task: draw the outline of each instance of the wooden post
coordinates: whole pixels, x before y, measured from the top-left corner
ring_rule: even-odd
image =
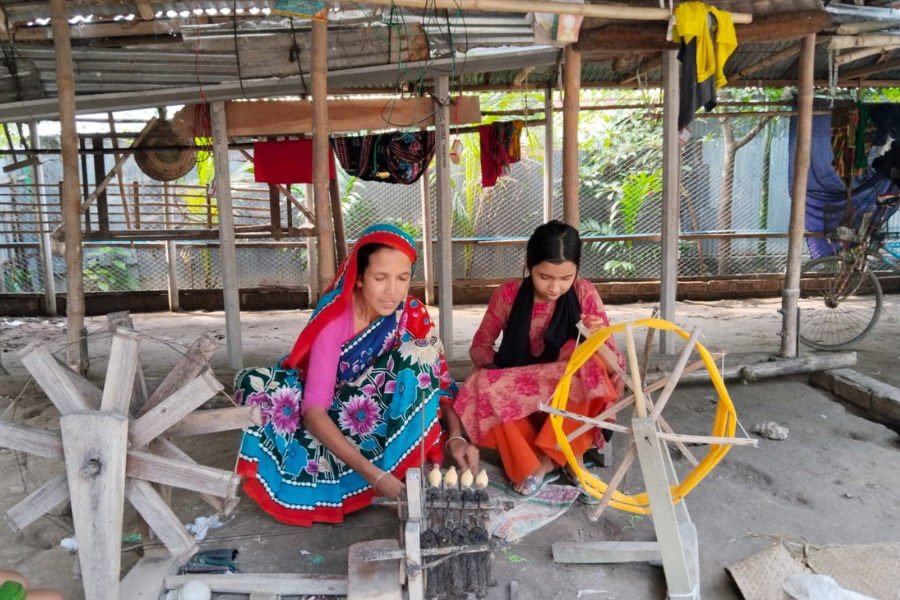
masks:
[[[680,220],[679,202],[681,154],[677,129],[679,105],[679,68],[676,51],[663,51],[663,79],[664,85],[663,112],[663,174],[660,307],[661,319],[674,321],[678,273],[678,240]],[[676,333],[660,329],[660,353],[668,355],[674,353]]]
[[[343,205],[337,177],[329,179],[329,191],[334,227],[334,233],[336,242],[337,256],[338,263],[344,262],[348,254],[347,241],[343,213]],[[329,160],[332,159],[331,155],[332,151],[329,145],[328,152]]]
[[[226,320],[226,339],[229,369],[238,370],[243,367],[242,344],[240,318],[240,302],[237,277],[237,264],[229,162],[228,157],[228,142],[224,102],[215,102],[210,106],[215,172],[220,248],[220,259],[222,274],[224,303]]]
[[[579,164],[578,131],[581,79],[581,53],[575,50],[572,45],[567,45],[565,51],[564,79],[563,122],[563,221],[579,230],[580,227],[579,200]]]
[[[307,254],[308,288],[309,308],[315,308],[318,301],[318,292],[319,288],[318,281],[318,254],[316,244],[317,240],[317,236],[311,236],[306,239]],[[313,188],[312,184],[306,184],[305,191],[307,208],[311,210],[315,210]]]
[[[333,221],[329,196],[329,155],[330,149],[328,137],[327,75],[328,27],[327,20],[312,20],[312,47],[311,70],[313,126],[313,180],[316,227],[318,243],[318,290],[325,290],[330,284],[335,274],[335,253]]]
[[[800,56],[800,76],[798,102],[797,133],[794,166],[794,176],[791,193],[792,200],[789,227],[789,239],[788,256],[782,301],[782,317],[783,321],[780,354],[784,358],[792,358],[797,356],[799,316],[798,311],[799,290],[802,261],[803,236],[805,227],[805,210],[812,130],[815,42],[815,33],[803,38]]]
[[[97,211],[99,231],[103,239],[107,239],[109,235],[109,224],[108,199],[106,187],[97,195]],[[106,176],[105,165],[105,154],[94,153],[93,157],[94,167],[94,181],[100,181]],[[104,149],[103,137],[96,136],[91,138],[93,150]]]
[[[270,223],[273,237],[276,241],[280,240],[282,232],[281,215],[281,197],[279,189],[273,185],[269,185]]]
[[[171,312],[176,312],[180,311],[179,290],[177,275],[177,263],[178,257],[177,253],[176,242],[172,239],[166,241],[166,256],[167,272],[168,294],[169,307]],[[171,204],[172,200],[170,183],[163,183],[164,197],[164,209],[166,225],[165,229],[172,229],[171,224],[172,215]]]
[[[434,78],[434,90],[436,133],[437,138],[435,151],[437,210],[438,260],[439,271],[438,280],[439,302],[439,335],[443,343],[447,361],[452,360],[453,348],[453,280],[452,249],[452,203],[450,183],[449,148],[449,79],[445,77]]]
[[[43,178],[43,166],[39,162],[36,166],[32,167],[34,196],[37,206],[37,213],[40,233],[39,238],[46,310],[48,316],[57,316],[58,312],[56,298],[55,277],[53,267],[52,247],[48,227],[47,203],[44,197],[42,188]],[[38,130],[38,121],[32,120],[29,124],[31,135],[31,147],[37,151],[41,148],[40,138]]]
[[[135,217],[134,226],[137,231],[141,229],[140,195],[140,188],[139,183],[135,181],[133,184],[133,194],[134,216]]]
[[[78,555],[86,597],[99,600],[119,600],[119,582],[128,422],[127,418],[119,414],[90,412],[70,414],[61,418],[61,430],[64,443],[65,462],[76,536],[79,544]]]
[[[430,168],[426,168],[420,179],[423,243],[422,256],[419,262],[423,264],[423,272],[425,283],[425,304],[433,307],[435,299],[433,253],[433,240],[431,212]]]
[[[61,204],[67,271],[66,275],[67,289],[66,296],[67,340],[66,361],[76,371],[84,374],[87,370],[87,356],[82,356],[80,340],[84,326],[85,306],[84,302],[81,215],[79,187],[77,136],[75,120],[75,97],[69,25],[65,0],[51,0],[51,21],[56,64],[56,74],[61,131],[61,158],[63,165],[63,174]]]
[[[131,230],[131,222],[128,205],[126,198],[122,169],[120,160],[121,156],[118,152],[114,152],[113,156],[115,163],[119,166],[115,170],[118,187],[123,210],[123,215],[125,220],[126,228]],[[110,136],[112,148],[117,151],[119,149],[114,116],[112,112],[107,112],[107,119],[110,129]]]
[[[543,219],[545,223],[553,219],[554,212],[553,208],[554,200],[553,196],[554,192],[554,149],[553,142],[554,138],[553,115],[553,90],[549,88],[545,91],[544,98],[544,114],[545,118],[544,131],[544,163],[543,196],[544,206]]]

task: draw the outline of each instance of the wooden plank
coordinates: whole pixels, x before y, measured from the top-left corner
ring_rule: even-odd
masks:
[[[84,377],[74,371],[61,359],[54,356],[57,362],[85,401],[88,409],[99,410],[102,399],[102,389]]]
[[[238,573],[236,574],[214,575],[197,574],[169,576],[165,578],[165,589],[176,589],[193,580],[200,581],[207,584],[213,593],[248,594],[255,592],[266,592],[286,596],[328,595],[335,596],[346,596],[348,588],[347,578],[332,576],[321,576],[286,573]]]
[[[179,448],[170,440],[162,437],[158,437],[151,442],[149,449],[151,452],[160,456],[192,464],[198,464],[192,458]],[[219,513],[227,515],[231,513],[239,501],[239,497],[224,499],[220,497],[208,494],[201,493],[200,497],[211,506]]]
[[[139,362],[141,337],[136,331],[118,327],[113,337],[105,381],[102,396],[101,411],[127,415],[131,404]]]
[[[32,343],[20,352],[20,359],[31,375],[63,416],[77,411],[88,410],[88,406],[69,376],[57,362],[46,347],[39,343]]]
[[[127,476],[177,488],[228,498],[236,497],[241,478],[229,471],[197,464],[192,464],[159,456],[146,452],[133,450],[128,452],[126,471]]]
[[[67,477],[66,473],[62,472],[54,477],[11,508],[5,514],[6,522],[13,531],[19,531],[26,527],[57,506],[69,497]]]
[[[158,600],[165,592],[164,580],[168,577],[176,574],[180,567],[185,564],[196,551],[193,549],[183,555],[179,556],[168,555],[151,557],[145,556],[134,566],[122,580],[120,587],[120,595],[119,600]]]
[[[667,478],[662,453],[668,451],[657,437],[656,424],[651,418],[637,418],[632,421],[637,451],[652,513],[654,526],[665,573],[669,596],[679,595],[686,598],[694,598],[694,590],[686,560],[685,549],[682,541],[669,487],[670,483]]]
[[[632,390],[635,396],[635,412],[638,417],[642,418],[647,416],[647,409],[641,380],[639,370],[640,366],[637,357],[633,331],[633,324],[629,322],[625,324],[625,336]]]
[[[147,385],[138,355],[135,375],[135,379],[132,389],[131,400],[128,408],[129,414],[134,414],[145,404],[147,397]],[[124,327],[125,329],[134,330],[133,320],[129,311],[120,311],[107,314],[107,329],[110,334],[114,335],[117,329]]]
[[[238,407],[197,411],[187,415],[166,430],[165,435],[170,438],[185,437],[241,429],[261,423],[261,410],[259,406],[242,406]]]
[[[552,549],[554,562],[573,564],[602,564],[636,562],[651,562],[660,560],[660,551],[658,542],[600,541],[602,542],[556,542],[552,544]]]
[[[150,483],[129,478],[125,483],[125,495],[128,500],[167,548],[172,555],[180,555],[186,553],[195,547],[195,540],[187,531],[180,520]]]
[[[91,412],[67,414],[61,418],[61,427],[75,531],[79,543],[78,555],[86,598],[99,600],[118,600],[127,441],[128,419],[120,414]]]
[[[431,98],[425,96],[412,98],[328,100],[328,120],[330,133],[355,132],[362,130],[380,130],[386,128],[385,115],[390,114],[391,128],[423,128],[435,125],[435,117]],[[312,102],[307,100],[287,101],[225,102],[228,136],[251,136],[301,134],[312,133]],[[457,106],[459,125],[481,123],[479,96],[455,96],[453,108],[455,124]]]
[[[420,545],[420,537],[422,532],[421,521],[423,516],[422,501],[421,473],[420,469],[410,469],[406,475],[407,520],[404,533],[405,548],[407,553],[406,570],[409,600],[424,600],[424,589],[423,560]]]
[[[33,455],[56,459],[63,459],[63,446],[59,431],[49,431],[37,428],[15,424],[0,419],[0,446],[11,450],[25,452]]]
[[[136,448],[143,448],[154,438],[176,423],[182,418],[204,403],[223,389],[223,385],[216,379],[211,370],[207,370],[155,407],[136,420],[132,425],[129,437],[132,446]]]
[[[207,365],[210,358],[214,355],[218,348],[218,342],[208,334],[204,333],[197,338],[175,366],[157,388],[137,414],[138,417],[142,416],[158,405],[165,399],[183,387],[197,376]]]
[[[350,546],[348,554],[348,589],[347,596],[348,600],[402,600],[403,596],[401,577],[401,560],[405,560],[406,553],[399,549],[399,542],[395,539],[382,539],[357,543]],[[373,553],[383,554],[388,553],[400,553],[400,557],[393,560],[378,561],[373,564],[365,558]]]

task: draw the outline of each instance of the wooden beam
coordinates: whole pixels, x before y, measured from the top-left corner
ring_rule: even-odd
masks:
[[[346,231],[344,223],[343,206],[337,177],[329,179],[329,195],[331,203],[331,213],[333,218],[333,222],[337,256],[337,260],[340,265],[348,256],[348,248],[346,235]],[[332,150],[329,147],[329,155]]]
[[[45,430],[37,428],[15,424],[0,419],[0,446],[12,450],[52,459],[63,459],[63,451],[62,442],[59,432]]]
[[[582,29],[579,35],[579,40],[575,45],[576,49],[583,52],[606,51],[620,52],[624,49],[631,51],[648,51],[677,50],[679,45],[666,41],[667,24],[663,23],[619,24],[614,23],[591,29]],[[803,10],[801,11],[784,12],[756,17],[748,24],[735,22],[735,31],[739,44],[754,43],[769,43],[793,40],[829,27],[833,19],[830,14],[822,10]]]
[[[207,367],[209,359],[214,355],[218,348],[218,342],[207,333],[203,333],[194,341],[172,370],[157,388],[136,416],[141,417],[183,387]]]
[[[807,186],[812,130],[814,91],[813,85],[815,64],[815,34],[804,37],[801,53],[800,82],[797,101],[800,114],[797,119],[797,137],[794,161],[794,176],[791,193],[791,210],[789,224],[790,237],[789,241],[787,265],[782,298],[782,323],[780,355],[786,358],[796,357],[798,350],[799,290],[803,249],[803,240]]]
[[[135,509],[146,522],[163,543],[172,555],[180,555],[186,553],[195,547],[195,540],[187,531],[177,516],[149,482],[129,478],[125,483],[125,496]]]
[[[420,187],[420,197],[423,243],[421,258],[419,262],[423,264],[425,304],[432,307],[436,302],[435,294],[434,269],[433,256],[434,252],[432,222],[431,175],[430,167],[426,167],[419,181]]]
[[[363,98],[341,99],[327,98],[329,133],[339,133],[389,129],[423,128],[435,125],[431,99],[425,96],[410,98]],[[225,102],[227,132],[230,137],[259,137],[275,135],[310,134],[313,129],[313,102],[308,100],[279,101],[275,100],[263,100],[255,102]],[[456,120],[458,111],[459,125],[481,123],[480,105],[478,95],[455,96],[452,110]],[[194,105],[188,105],[179,111],[173,119],[173,125],[179,135],[190,135],[193,128]]]
[[[102,389],[93,383],[74,371],[60,358],[55,356],[53,357],[74,386],[83,399],[88,409],[99,410],[102,399]]]
[[[851,23],[846,23],[839,25],[835,31],[835,35],[856,35],[864,33],[869,33],[889,29],[895,29],[900,28],[900,20],[894,21],[859,21]]]
[[[900,44],[895,45],[878,47],[864,48],[839,55],[835,59],[835,65],[840,66],[845,65],[870,56],[882,54],[886,55],[900,49]]]
[[[564,69],[563,134],[563,171],[562,175],[563,195],[563,220],[576,229],[580,229],[579,188],[580,184],[579,171],[580,161],[578,147],[579,134],[578,129],[581,81],[581,54],[570,45],[566,47]]]
[[[128,452],[126,471],[127,476],[177,488],[224,498],[232,498],[236,496],[240,481],[240,477],[231,472],[202,465],[189,463],[159,456],[145,452],[133,450]]]
[[[241,406],[229,408],[195,411],[185,416],[165,431],[165,436],[171,438],[186,437],[246,428],[261,423],[261,411],[259,406]]]
[[[169,439],[162,437],[158,437],[152,441],[148,449],[153,453],[163,457],[191,464],[198,464],[192,458],[179,448]],[[216,509],[217,513],[227,515],[231,513],[241,498],[237,496],[230,498],[223,498],[209,494],[201,493],[200,497],[211,506]]]
[[[5,518],[10,528],[14,531],[19,531],[26,527],[57,506],[69,497],[67,477],[66,473],[62,472],[54,477],[11,508],[5,513]]]
[[[156,21],[123,21],[103,23],[83,23],[65,28],[69,38],[80,39],[102,38],[158,36],[162,37],[181,34],[181,20],[167,20]],[[47,41],[54,39],[54,34],[49,27],[19,27],[16,33],[16,41],[21,43]]]
[[[659,544],[655,542],[603,541],[599,542],[556,542],[552,543],[553,561],[559,563],[594,564],[603,564],[637,562],[652,562],[660,560]]]
[[[143,21],[152,21],[155,17],[153,9],[149,2],[146,0],[135,0],[138,9],[139,15]]]
[[[439,324],[439,336],[443,342],[447,360],[452,360],[454,331],[453,326],[453,263],[452,240],[452,204],[449,156],[449,99],[450,85],[448,77],[439,77],[434,80],[434,108],[436,123],[435,171],[436,183],[436,229],[438,244],[437,248]]]
[[[240,317],[240,300],[237,277],[237,258],[235,244],[235,232],[228,153],[228,141],[225,109],[222,102],[213,102],[210,108],[219,226],[220,256],[226,327],[226,340],[229,369],[238,370],[243,367],[243,359]]]
[[[62,227],[65,234],[66,280],[67,289],[66,304],[67,327],[66,332],[66,362],[75,371],[82,374],[87,373],[88,359],[82,353],[81,337],[84,327],[85,306],[84,301],[82,233],[81,228],[81,210],[79,198],[78,145],[75,118],[75,95],[70,34],[66,9],[66,0],[51,0],[51,21],[55,54],[55,68],[60,126],[60,138],[63,175],[60,200],[62,216]]]
[[[75,532],[78,542],[78,556],[86,598],[100,600],[119,600],[119,577],[121,561],[121,545],[128,422],[127,418],[119,414],[90,412],[65,415],[60,420]]]
[[[839,73],[839,81],[844,84],[855,79],[861,79],[879,73],[900,69],[900,59],[895,59],[883,63],[850,69]]]
[[[128,416],[135,384],[135,379],[139,366],[141,336],[137,332],[120,327],[113,336],[100,410]]]
[[[66,415],[78,411],[87,410],[89,407],[71,379],[62,366],[60,366],[44,345],[37,343],[32,343],[20,352],[20,360],[60,413]]]
[[[129,434],[129,440],[134,448],[144,448],[152,440],[223,389],[223,386],[210,370],[206,370],[197,377],[132,423]]]
[[[311,70],[312,88],[313,186],[316,226],[318,245],[318,289],[323,291],[327,289],[335,275],[335,251],[334,232],[329,195],[329,168],[331,151],[329,141],[329,114],[327,100],[328,61],[327,57],[328,39],[328,20],[312,20],[312,66]]]
[[[255,592],[268,593],[283,596],[304,596],[313,595],[346,596],[348,587],[347,577],[321,576],[286,573],[239,573],[237,574],[215,575],[196,574],[171,576],[165,578],[165,588],[170,589],[180,588],[189,581],[200,581],[208,585],[212,592],[227,594],[251,594]]]
[[[680,223],[681,148],[678,129],[680,86],[677,52],[668,50],[663,52],[663,152],[662,179],[661,260],[660,317],[670,321],[675,321],[675,316],[678,276],[678,242]],[[660,329],[659,349],[661,354],[668,354],[674,352],[675,333]]]
[[[900,43],[900,35],[888,34],[862,34],[864,35],[844,36],[833,36],[827,39],[829,49],[833,50],[837,50],[853,48],[859,48],[878,47],[894,45]]]
[[[740,70],[729,77],[729,79],[743,79],[748,75],[795,56],[800,53],[801,44],[797,43],[784,49]]]
[[[555,183],[554,160],[554,131],[553,108],[553,92],[550,88],[544,91],[544,111],[545,117],[544,132],[543,197],[543,216],[544,222],[552,221],[554,214],[554,201]]]
[[[151,556],[145,555],[128,573],[122,580],[120,586],[120,600],[158,600],[165,592],[164,581],[166,577],[173,575],[184,565],[196,551],[192,549],[185,554],[178,556]]]
[[[616,20],[667,21],[670,17],[670,10],[666,8],[638,7],[619,4],[614,5],[561,3],[538,0],[430,0],[430,6],[434,9],[461,11],[568,14]],[[367,4],[387,6],[401,6],[422,9],[421,0],[367,0]],[[754,20],[752,14],[733,12],[732,17],[735,23],[749,23]]]

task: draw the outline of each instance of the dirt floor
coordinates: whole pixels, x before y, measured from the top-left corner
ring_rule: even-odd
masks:
[[[900,541],[900,438],[894,430],[870,421],[809,384],[805,375],[746,384],[734,383],[728,387],[741,422],[748,430],[759,421],[772,420],[789,428],[789,438],[779,442],[761,440],[758,449],[735,448],[686,501],[699,534],[703,596],[708,599],[729,600],[741,597],[723,567],[766,547],[770,535],[801,536],[813,544],[832,544]],[[640,600],[665,597],[663,570],[653,565],[557,565],[552,562],[550,547],[554,541],[645,540],[653,538],[651,520],[609,510],[598,523],[588,522],[589,509],[577,503],[564,516],[497,557],[494,573],[501,585],[491,591],[491,598],[506,598],[509,580],[518,580],[521,598],[567,598],[586,597]],[[361,540],[397,537],[397,519],[384,508],[370,508],[351,516],[343,526],[300,529],[278,525],[245,498],[222,528],[212,532],[204,548],[238,547],[243,571],[346,574],[348,545]],[[780,320],[778,299],[678,304],[676,322],[685,329],[698,326],[708,349],[733,352],[778,351]],[[74,558],[60,547],[60,540],[73,535],[71,520],[61,508],[16,534],[0,525],[0,568],[20,570],[38,584],[60,588],[70,600],[83,600],[80,582],[73,575]],[[142,362],[150,383],[168,372],[184,347],[204,331],[223,338],[225,320],[221,312],[134,315],[135,328],[143,333]],[[64,319],[0,319],[2,362],[12,375],[0,378],[0,413],[19,395],[28,379],[16,352],[32,341],[43,341],[55,350],[64,344]],[[245,366],[269,364],[287,352],[309,315],[308,310],[242,314]],[[900,387],[900,351],[895,341],[900,334],[900,297],[890,296],[876,332],[859,345],[857,370]],[[63,468],[60,463],[0,449],[0,514]],[[713,387],[706,385],[680,386],[664,414],[678,433],[709,433],[716,405]],[[227,469],[234,467],[239,431],[180,440],[182,448],[200,463]],[[28,388],[4,419],[50,429],[58,428],[58,414],[45,397]],[[92,379],[102,381],[109,350],[105,318],[88,318]],[[454,310],[454,358],[462,360],[485,307],[475,306]],[[185,523],[212,511],[193,494],[175,490],[173,508]],[[650,304],[608,306],[613,322],[649,316]],[[211,363],[228,390],[232,373],[227,368],[224,344]],[[123,544],[123,573],[135,563],[139,554],[128,544]],[[133,510],[126,508],[125,534],[137,532]],[[624,437],[613,437],[616,456],[624,455]],[[684,475],[686,462],[674,453],[676,469]],[[608,480],[612,469],[596,469],[599,476]],[[227,406],[226,397],[213,399],[215,406]]]

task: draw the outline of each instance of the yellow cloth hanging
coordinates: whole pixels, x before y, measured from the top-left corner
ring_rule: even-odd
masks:
[[[697,37],[697,81],[703,82],[715,73],[717,88],[728,84],[724,72],[724,65],[738,45],[732,17],[729,12],[696,1],[678,4],[674,10],[676,24],[673,34],[673,41],[687,43]],[[714,45],[707,18],[710,13],[715,19],[716,38]]]

